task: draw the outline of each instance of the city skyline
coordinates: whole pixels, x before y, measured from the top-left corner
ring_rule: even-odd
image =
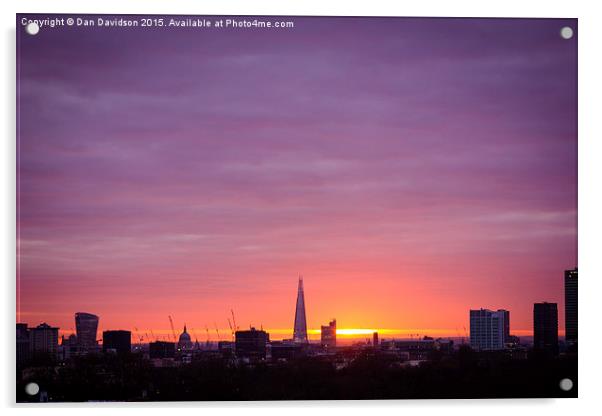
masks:
[[[528,335],[537,337],[537,324],[533,321],[533,328],[528,331],[513,329],[510,324],[509,311],[501,309],[496,311],[486,309],[470,310],[469,331],[463,326],[463,332],[457,331],[453,335],[435,330],[420,333],[410,330],[403,331],[380,328],[336,328],[336,317],[326,326],[322,325],[320,330],[307,329],[303,283],[303,278],[299,275],[295,311],[295,319],[291,330],[285,329],[276,330],[267,328],[264,330],[276,340],[289,340],[302,345],[310,341],[321,341],[323,346],[325,338],[335,335],[343,340],[356,338],[363,339],[369,342],[370,336],[389,336],[393,339],[402,338],[419,339],[423,337],[431,337],[458,338],[474,347],[483,343],[485,349],[503,349],[506,342],[512,337]],[[192,336],[187,331],[187,324],[183,323],[183,330],[178,341],[172,317],[167,315],[172,329],[158,331],[151,328],[141,330],[135,327],[125,331],[130,333],[132,340],[140,344],[156,341],[176,342],[179,346],[183,341],[191,345],[193,336],[195,342],[213,343],[232,340],[236,331],[245,331],[246,329],[237,325],[234,310],[230,309],[231,317],[227,319],[231,335],[221,336],[216,322],[210,333],[209,327],[205,325],[206,334],[204,339],[202,330],[191,329]],[[77,334],[77,343],[83,347],[97,345],[98,339],[91,338],[92,333],[98,335],[99,316],[86,312],[76,312],[74,315],[77,331],[60,331],[63,337]],[[570,275],[572,279],[572,285],[568,292],[565,286],[565,294],[577,292],[577,268],[564,271],[565,276]],[[558,328],[558,320],[556,316],[556,338],[563,336],[567,332]],[[101,329],[100,332],[124,332],[123,328],[118,330],[114,329]],[[17,326],[22,325],[34,327],[26,323],[17,323]],[[543,302],[543,304],[558,305],[555,303]],[[576,342],[576,337],[566,342]],[[221,334],[228,334],[223,327]],[[255,329],[250,323],[248,329]],[[214,328],[217,336],[211,334]],[[573,304],[567,311],[575,307]],[[574,330],[576,334],[576,320]],[[44,321],[41,326],[47,325]],[[85,319],[85,325],[81,323]],[[263,331],[263,325],[259,325]],[[491,330],[485,328],[491,326]]]
[[[306,275],[308,337],[319,340],[319,328],[335,316],[342,336],[345,330],[403,331],[427,335],[464,336],[468,309],[510,310],[513,335],[532,334],[533,303],[547,301],[564,311],[563,272],[577,266],[576,188],[576,41],[559,37],[559,28],[577,23],[570,19],[463,19],[293,18],[296,29],[277,32],[205,31],[194,37],[185,31],[148,30],[127,32],[109,28],[49,30],[36,37],[19,37],[18,100],[18,238],[17,321],[37,325],[44,321],[70,334],[76,310],[100,315],[99,330],[124,329],[170,334],[168,315],[200,333],[215,322],[227,334],[226,319],[234,308],[240,328],[255,327],[292,332],[295,273]],[[560,334],[564,334],[564,312],[557,317]],[[152,57],[156,49],[164,53],[160,62]]]
[[[220,337],[219,329],[215,323],[217,338],[212,340],[208,326],[205,326],[207,338],[199,342],[196,331],[192,330],[194,343],[185,323],[178,338],[172,316],[168,316],[171,328],[171,338],[158,336],[153,333],[127,330],[102,330],[102,340],[98,339],[98,316],[87,312],[75,312],[74,317],[78,335],[63,336],[59,347],[59,328],[43,323],[35,327],[22,323],[17,323],[17,360],[20,365],[26,364],[31,357],[47,354],[66,360],[74,356],[92,354],[99,352],[127,355],[134,351],[144,356],[144,346],[150,350],[150,359],[179,358],[183,364],[191,364],[192,355],[210,351],[217,346],[218,355],[223,358],[234,352],[238,358],[267,360],[294,359],[297,354],[304,354],[311,343],[307,334],[303,278],[299,275],[292,337],[277,340],[261,326],[259,330],[250,325],[248,330],[237,326],[234,310],[230,310],[232,319],[227,318],[232,338],[224,340]],[[462,337],[458,348],[465,349],[467,345],[477,352],[508,352],[516,357],[525,357],[526,346],[531,345],[532,354],[556,357],[560,350],[558,323],[558,308],[556,303],[542,302],[533,305],[533,342],[526,342],[511,332],[510,311],[501,309],[494,311],[484,308],[469,311],[469,333]],[[448,353],[453,351],[454,340],[450,338],[434,338],[428,334],[412,334],[409,341],[400,344],[395,337],[386,340],[385,348],[396,348],[402,344],[407,348],[441,348]],[[325,326],[321,325],[319,345],[327,355],[336,352],[338,335],[342,335],[349,330],[338,331],[335,317]],[[566,304],[566,315],[575,314],[578,286],[578,268],[565,270],[565,296],[572,299]],[[372,329],[351,332],[355,335],[372,335],[372,341],[367,337],[364,342],[354,342],[352,346],[362,348],[368,346],[376,350],[385,342],[385,337],[379,343],[379,331]],[[568,335],[562,345],[562,352],[571,354],[576,352],[577,334],[577,320],[567,321],[573,327],[566,331]],[[414,351],[414,357],[420,360],[429,359],[430,353]],[[136,347],[132,351],[132,339]]]

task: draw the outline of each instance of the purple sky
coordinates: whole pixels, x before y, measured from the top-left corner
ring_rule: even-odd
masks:
[[[167,314],[200,328],[215,321],[223,328],[230,308],[235,307],[242,325],[263,323],[266,328],[291,328],[297,273],[305,275],[309,327],[317,327],[335,316],[342,328],[451,329],[467,326],[468,308],[510,308],[512,330],[531,330],[532,302],[546,300],[563,305],[562,277],[564,269],[576,267],[577,176],[577,41],[561,39],[560,28],[569,25],[577,32],[576,20],[333,18],[285,18],[295,22],[294,30],[45,28],[35,37],[18,30],[20,320],[34,325],[45,320],[68,330],[74,312],[82,310],[100,314],[103,327],[167,328]]]

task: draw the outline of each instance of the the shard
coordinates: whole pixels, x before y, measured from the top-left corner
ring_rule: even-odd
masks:
[[[305,307],[304,296],[303,283],[303,279],[301,276],[299,277],[298,288],[294,326],[293,341],[297,343],[308,343],[307,329]]]

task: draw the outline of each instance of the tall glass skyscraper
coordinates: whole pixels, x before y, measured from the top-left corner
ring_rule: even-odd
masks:
[[[298,285],[298,290],[296,306],[294,326],[293,341],[297,343],[308,343],[307,329],[305,307],[304,298],[303,279],[300,275]]]
[[[328,348],[332,348],[336,347],[336,319],[332,319],[334,320],[330,321],[328,326],[321,326],[321,343],[322,347]]]
[[[75,313],[76,330],[77,340],[79,346],[85,350],[86,349],[97,346],[97,332],[99,317],[90,313],[80,312]]]
[[[542,303],[534,303],[534,349],[541,351],[546,351],[554,354],[558,354],[558,317],[557,304],[555,303],[542,302]]]
[[[509,330],[510,324],[509,311],[500,309],[496,311],[485,309],[470,310],[470,343],[471,347],[477,350],[500,350],[505,348],[505,344],[509,337]]]
[[[578,303],[578,270],[576,268],[572,270],[566,270],[564,274],[565,305],[565,319],[566,341],[570,343],[574,343],[577,342],[577,325]]]

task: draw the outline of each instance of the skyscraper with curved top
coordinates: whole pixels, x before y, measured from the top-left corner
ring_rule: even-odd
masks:
[[[305,307],[304,298],[303,279],[300,275],[298,285],[298,290],[296,306],[294,326],[293,341],[297,343],[308,343],[307,329]]]
[[[76,328],[77,342],[80,347],[84,350],[97,346],[97,332],[99,317],[90,313],[78,312],[75,315]]]

